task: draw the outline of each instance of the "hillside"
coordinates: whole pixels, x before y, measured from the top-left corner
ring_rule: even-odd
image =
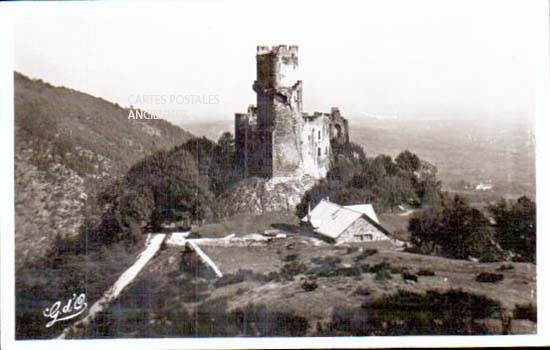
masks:
[[[189,139],[192,135],[188,132],[163,120],[128,120],[128,110],[102,99],[64,87],[55,87],[40,80],[32,80],[16,72],[14,77],[15,95],[15,209],[16,263],[19,268],[28,258],[44,255],[56,235],[65,236],[75,235],[84,220],[84,212],[97,210],[93,205],[95,194],[127,171],[131,165],[158,150],[169,149]]]
[[[226,336],[276,336],[454,334],[528,334],[536,332],[536,320],[519,312],[520,308],[536,304],[534,265],[522,263],[503,265],[499,263],[478,263],[400,252],[390,245],[371,243],[335,247],[324,243],[313,244],[305,237],[291,236],[287,238],[239,246],[201,246],[220,268],[225,277],[216,279],[190,274],[188,270],[197,271],[197,266],[183,264],[182,248],[169,246],[158,254],[110,309],[103,313],[97,320],[75,337],[183,337]],[[478,282],[475,277],[483,273],[503,273],[504,279],[496,284]],[[463,329],[457,318],[469,317],[467,307],[472,307],[477,329]],[[452,303],[430,299],[433,292],[443,295],[465,294]],[[483,298],[487,298],[498,305],[496,311],[482,316]],[[418,281],[411,283],[402,276],[407,273],[417,276]],[[416,293],[419,300],[403,300],[407,293]],[[510,315],[510,323],[506,326],[506,315]],[[314,284],[310,289],[306,288],[307,283]],[[387,305],[380,301],[387,299]]]

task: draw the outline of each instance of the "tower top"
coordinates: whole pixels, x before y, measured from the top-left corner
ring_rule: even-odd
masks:
[[[257,46],[257,55],[274,54],[280,54],[284,56],[298,55],[298,46],[296,45],[277,45],[269,47],[270,46]]]

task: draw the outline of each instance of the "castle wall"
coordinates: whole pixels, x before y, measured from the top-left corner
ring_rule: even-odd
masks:
[[[335,107],[331,108],[330,121],[330,137],[338,143],[340,144],[344,144],[349,142],[349,136],[348,123],[347,119],[343,118],[340,113],[339,109]]]
[[[331,153],[329,120],[326,115],[317,114],[316,116],[304,116],[305,124],[301,134],[301,141],[303,146],[302,150],[304,157],[303,168],[303,172],[311,175],[317,178],[325,177],[330,165]]]

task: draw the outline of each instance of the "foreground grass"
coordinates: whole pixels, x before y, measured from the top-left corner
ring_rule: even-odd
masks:
[[[74,321],[59,322],[50,328],[46,328],[45,324],[50,320],[43,316],[43,310],[59,300],[64,304],[73,294],[85,293],[89,308],[113,284],[122,272],[134,262],[137,255],[142,248],[142,245],[128,246],[121,244],[115,244],[108,247],[90,250],[77,254],[66,252],[60,255],[51,254],[18,270],[16,274],[16,339],[47,339],[57,337],[64,328]]]
[[[221,279],[212,279],[196,273],[196,268],[183,267],[180,262],[180,249],[169,248],[162,251],[115,304],[85,331],[84,337],[200,337],[223,336],[313,336],[447,334],[515,334],[536,332],[536,306],[533,291],[535,284],[535,265],[515,262],[504,269],[498,263],[486,264],[399,252],[385,246],[358,245],[354,247],[316,246],[303,244],[298,237],[272,242],[266,246],[232,247],[203,247],[226,275]],[[478,273],[499,271],[505,277],[494,285],[475,281]]]

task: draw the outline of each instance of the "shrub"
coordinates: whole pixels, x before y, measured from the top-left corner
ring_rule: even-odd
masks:
[[[361,268],[357,267],[339,267],[327,265],[323,265],[315,267],[308,270],[306,274],[310,275],[314,275],[318,277],[325,277],[344,276],[348,277],[357,276],[361,276]]]
[[[219,325],[226,328],[228,324],[234,324],[238,333],[232,334],[233,337],[239,334],[242,336],[260,336],[264,337],[275,336],[285,336],[290,337],[305,336],[309,326],[307,319],[290,312],[285,312],[275,311],[265,305],[256,305],[250,304],[245,307],[237,309],[223,319],[224,323]]]
[[[514,266],[510,264],[503,264],[496,270],[499,271],[504,271],[513,270],[514,268]]]
[[[407,267],[397,266],[391,266],[390,269],[390,273],[395,274],[403,273],[404,271],[405,273],[408,268]]]
[[[275,271],[272,271],[268,273],[266,277],[266,280],[269,281],[277,280],[279,277],[279,273]]]
[[[497,274],[488,272],[484,272],[482,273],[481,273],[476,276],[476,280],[477,282],[486,283],[495,283],[503,280],[505,275],[501,274]]]
[[[536,306],[532,305],[534,304],[528,303],[530,304],[520,305],[516,305],[514,311],[514,319],[526,319],[536,323],[537,321],[537,311]]]
[[[318,288],[318,285],[316,281],[314,280],[305,280],[302,285],[302,289],[307,292],[313,291]]]
[[[436,273],[432,270],[428,269],[422,269],[417,272],[418,277],[419,276],[434,276],[435,274]]]
[[[214,286],[218,288],[221,287],[229,285],[234,284],[240,283],[244,281],[244,275],[232,274],[226,274],[214,282]]]
[[[354,294],[359,295],[366,296],[370,295],[370,290],[366,287],[359,286],[355,291]]]
[[[392,279],[391,273],[387,270],[383,269],[384,270],[379,270],[377,271],[375,276],[375,280],[380,281],[389,280],[387,279]]]
[[[293,280],[294,276],[298,275],[307,271],[307,268],[305,264],[300,262],[294,261],[284,265],[281,269],[279,273],[279,276],[284,279],[289,280]]]
[[[417,275],[411,273],[405,272],[402,273],[402,278],[406,281],[412,281],[417,282],[418,280]]]
[[[341,259],[340,257],[332,256],[329,256],[325,257],[315,257],[311,259],[311,262],[315,264],[322,265],[335,266],[340,263],[341,263]]]
[[[335,275],[338,276],[344,276],[349,277],[356,276],[360,276],[362,271],[361,270],[360,268],[356,267],[342,267],[335,270]]]
[[[380,271],[381,270],[388,270],[392,267],[391,266],[389,263],[385,262],[382,262],[371,267],[369,264],[365,264],[361,265],[361,268],[363,272],[368,273],[376,273]]]
[[[290,255],[286,255],[283,259],[284,261],[289,262],[295,261],[298,258],[298,254],[288,254]]]
[[[368,248],[370,249],[366,249],[354,258],[354,262],[358,262],[365,259],[366,258],[375,254],[378,253],[378,249],[376,249]]]
[[[384,296],[380,299],[364,302],[360,308],[340,308],[334,311],[332,322],[323,330],[322,335],[351,335],[355,336],[378,335],[453,335],[465,335],[488,334],[489,330],[478,320],[494,317],[500,314],[501,308],[499,303],[491,299],[459,290],[451,290],[443,293],[429,289],[426,293],[417,293],[400,290],[398,293]]]
[[[252,271],[253,270],[240,269],[234,274],[226,274],[214,282],[214,286],[218,288],[229,285],[243,282],[246,280],[251,280],[263,282],[268,281],[269,277],[259,273]]]

